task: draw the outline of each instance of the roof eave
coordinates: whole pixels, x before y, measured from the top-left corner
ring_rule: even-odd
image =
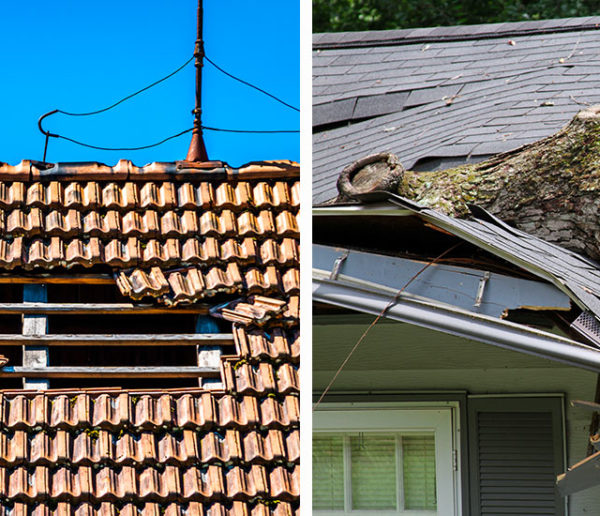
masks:
[[[545,358],[572,366],[600,373],[600,352],[579,342],[530,327],[445,305],[402,297],[384,313],[387,318],[481,342],[507,349]],[[317,273],[313,279],[313,300],[360,312],[377,315],[381,314],[391,301],[389,293],[339,281],[333,281]]]

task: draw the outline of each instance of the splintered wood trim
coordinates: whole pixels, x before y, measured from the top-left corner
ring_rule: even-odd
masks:
[[[25,376],[31,378],[138,378],[146,377],[157,378],[185,378],[208,377],[219,377],[221,368],[209,367],[183,366],[165,367],[79,367],[71,366],[36,368],[22,366],[6,367],[0,368],[0,377],[18,377]]]
[[[32,303],[0,303],[0,314],[58,314],[62,313],[75,314],[95,314],[99,315],[132,314],[146,314],[150,315],[159,314],[209,314],[209,308],[205,305],[176,306],[172,307],[152,305],[136,305],[129,303]]]
[[[572,400],[570,403],[572,407],[582,408],[594,411],[600,411],[600,404],[598,403],[588,401],[580,400]]]
[[[75,346],[172,346],[191,345],[197,346],[234,345],[233,334],[130,334],[116,334],[108,335],[96,334],[80,335],[64,334],[38,335],[0,334],[0,345],[4,346],[19,345]]]
[[[49,273],[48,275],[41,274],[37,276],[16,275],[4,274],[0,274],[0,284],[66,284],[109,285],[113,285],[116,283],[114,278],[108,274],[86,275],[71,275],[67,276],[53,275]]]

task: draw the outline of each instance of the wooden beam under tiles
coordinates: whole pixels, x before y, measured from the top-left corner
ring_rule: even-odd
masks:
[[[204,346],[234,345],[233,334],[227,334],[105,334],[79,334],[75,335],[66,334],[27,335],[9,334],[0,334],[0,346],[18,345],[49,346],[157,346],[179,346],[183,345]]]
[[[218,346],[213,346],[207,347],[197,346],[197,363],[199,367],[208,367],[220,369],[221,359],[223,352],[222,347]],[[220,377],[216,378],[200,377],[199,380],[199,386],[206,389],[219,389],[224,388]]]
[[[24,369],[39,368],[43,370],[49,365],[49,350],[47,346],[43,345],[35,339],[43,336],[47,333],[48,325],[46,315],[22,315],[22,338],[23,350],[22,363]],[[47,301],[47,290],[45,285],[41,284],[23,286],[23,300],[25,303],[30,302],[43,303]],[[49,381],[44,377],[26,377],[23,377],[23,389],[36,389],[45,390],[49,389]]]
[[[221,368],[213,367],[180,366],[168,367],[97,367],[53,366],[46,367],[6,366],[0,369],[0,377],[21,377],[25,376],[29,378],[180,378],[219,377]]]
[[[74,275],[64,276],[47,274],[49,275],[41,274],[36,276],[0,274],[0,284],[66,284],[71,285],[75,284],[98,285],[115,285],[115,280],[110,274],[82,275]]]
[[[116,315],[121,314],[145,314],[149,315],[168,314],[207,314],[209,310],[206,305],[176,306],[172,307],[149,305],[136,305],[128,303],[44,303],[26,302],[28,303],[0,303],[0,314],[59,314],[63,313],[74,314]]]
[[[202,346],[198,345],[196,348],[197,362],[197,366],[202,367],[215,367],[220,368],[223,351],[222,346]],[[195,330],[198,334],[219,332],[219,327],[214,318],[207,315],[200,314],[196,317]],[[221,389],[223,386],[221,377],[215,378],[199,377],[198,382],[199,386],[206,389]]]

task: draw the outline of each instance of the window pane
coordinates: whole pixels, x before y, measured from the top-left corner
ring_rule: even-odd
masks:
[[[435,443],[433,435],[429,436],[402,436],[403,460],[403,476],[405,509],[423,509],[435,510],[437,506],[436,499]]]
[[[396,452],[396,439],[395,435],[375,434],[362,434],[350,437],[351,462],[352,509],[396,509],[397,501]]]
[[[314,434],[313,439],[313,509],[344,509],[344,492],[343,437],[338,434]]]

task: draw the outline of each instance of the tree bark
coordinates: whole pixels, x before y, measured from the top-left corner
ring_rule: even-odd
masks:
[[[528,233],[596,259],[600,259],[600,226],[599,222],[600,190],[600,106],[595,106],[580,112],[559,132],[542,140],[496,156],[484,162],[433,172],[421,172],[405,171],[397,189],[398,194],[456,217],[468,217],[468,204],[474,204],[484,208],[503,220]]]

